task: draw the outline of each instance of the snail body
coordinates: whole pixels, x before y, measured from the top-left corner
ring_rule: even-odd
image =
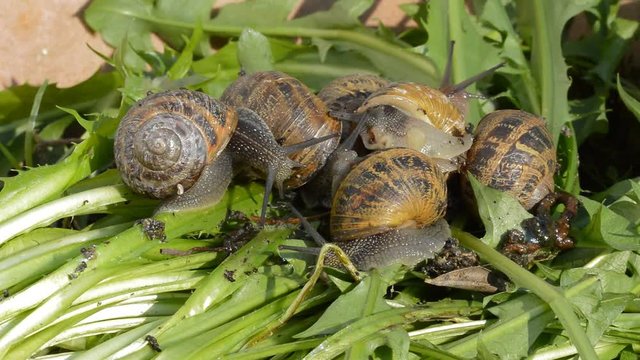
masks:
[[[476,129],[474,142],[467,154],[466,170],[472,174],[482,183],[492,188],[506,192],[514,196],[526,209],[530,209],[547,195],[554,191],[554,181],[553,177],[557,166],[555,145],[543,119],[523,111],[515,110],[499,110],[489,114],[480,121]]]
[[[365,147],[372,150],[399,147],[405,147],[417,150],[438,160],[440,168],[446,172],[456,170],[460,163],[459,159],[472,145],[472,136],[467,132],[465,118],[467,93],[463,90],[474,82],[492,73],[504,64],[500,64],[454,86],[444,86],[439,90],[424,85],[408,82],[392,83],[371,94],[356,112],[360,117],[360,121],[367,123],[361,135]]]
[[[414,149],[432,157],[449,160],[467,151],[472,142],[471,135],[466,132],[464,117],[447,96],[438,90],[423,85],[412,83],[395,83],[372,94],[357,111],[365,117],[361,120],[367,122],[367,130],[361,134],[365,146],[369,149],[383,149],[397,147],[405,147]],[[446,170],[454,170],[447,166]]]
[[[331,240],[344,249],[358,269],[368,269],[396,263],[411,265],[430,257],[443,246],[450,234],[448,226],[444,219],[447,203],[447,194],[445,178],[433,160],[421,153],[411,149],[397,148],[374,153],[353,167],[341,183],[334,197],[330,221]]]
[[[223,152],[237,126],[237,116],[234,110],[202,93],[186,90],[172,90],[151,95],[134,104],[120,122],[116,134],[114,146],[115,161],[124,182],[136,192],[153,198],[162,199],[173,198],[163,205],[162,209],[167,211],[190,207],[197,207],[218,201],[231,180],[230,159]]]

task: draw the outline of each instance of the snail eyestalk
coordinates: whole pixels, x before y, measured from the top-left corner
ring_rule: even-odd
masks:
[[[299,143],[285,146],[283,148],[286,154],[290,154],[318,144],[323,142],[335,138],[337,138],[341,135],[337,134],[332,134],[317,138],[313,138]],[[304,165],[299,165],[302,166]]]
[[[448,50],[447,61],[440,88],[444,88],[451,85],[452,65],[453,53],[454,49],[455,41],[451,40],[449,44]]]
[[[459,83],[451,86],[446,86],[441,89],[442,92],[448,96],[452,96],[453,95],[461,92],[472,84],[488,76],[493,74],[496,70],[506,65],[506,62],[502,62],[467,79],[466,79]]]

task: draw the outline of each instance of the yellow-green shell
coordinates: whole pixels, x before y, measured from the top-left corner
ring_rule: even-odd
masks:
[[[444,94],[439,90],[423,85],[409,82],[403,83],[393,83],[379,90],[371,95],[358,110],[359,113],[364,113],[369,109],[378,106],[391,106],[396,108],[412,118],[421,120],[448,134],[461,137],[464,133],[466,124],[464,120],[464,116],[451,101],[449,97]]]

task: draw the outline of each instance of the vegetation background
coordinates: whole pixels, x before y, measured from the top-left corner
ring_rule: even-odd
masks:
[[[515,0],[431,1],[428,8],[418,2],[352,0],[324,1],[265,0],[231,5],[219,0],[212,12],[209,0],[190,0],[188,8],[178,1],[117,0],[61,1],[5,1],[0,4],[0,64],[0,139],[2,188],[0,192],[0,271],[0,357],[57,359],[118,357],[125,354],[132,358],[210,358],[216,354],[234,358],[332,358],[344,352],[347,358],[466,358],[564,358],[579,353],[582,358],[638,358],[640,339],[640,141],[638,1],[577,0],[528,2]],[[218,247],[236,224],[219,225],[229,209],[255,214],[262,187],[258,184],[233,185],[219,205],[204,211],[156,215],[165,225],[164,233],[149,232],[149,222],[133,222],[150,215],[158,203],[135,195],[123,186],[112,164],[112,139],[117,123],[129,106],[150,91],[187,86],[218,96],[240,71],[273,68],[290,72],[316,90],[333,77],[356,71],[372,71],[394,79],[438,83],[449,39],[458,41],[453,73],[457,81],[506,59],[507,65],[490,80],[477,85],[491,100],[472,103],[469,120],[473,123],[495,107],[518,107],[543,115],[557,140],[560,165],[556,186],[579,196],[582,206],[571,233],[578,246],[550,261],[539,261],[529,272],[493,250],[503,233],[531,216],[511,198],[473,182],[485,231],[471,231],[457,218],[451,224],[460,243],[478,252],[488,266],[507,274],[514,286],[496,296],[424,285],[422,274],[398,268],[374,270],[358,282],[330,271],[330,281],[316,286],[298,308],[294,308],[315,260],[289,256],[286,264],[267,258],[281,244],[308,246],[291,238],[292,226],[266,227],[237,253],[175,253],[205,244]],[[172,253],[160,253],[169,246],[153,236],[167,236]],[[64,90],[45,85],[47,80],[59,84]],[[83,18],[100,36],[87,31]],[[472,16],[466,8],[483,9]],[[221,50],[210,53],[210,43]]]

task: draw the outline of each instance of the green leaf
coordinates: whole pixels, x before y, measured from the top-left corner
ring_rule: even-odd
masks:
[[[74,119],[70,117],[64,117],[57,120],[51,122],[44,127],[42,129],[38,134],[40,139],[43,140],[48,141],[60,139],[63,135],[65,130],[71,124],[72,124]]]
[[[497,316],[500,320],[485,329],[478,339],[482,343],[486,350],[498,355],[502,359],[517,359],[527,356],[530,347],[548,324],[554,317],[552,312],[548,311],[543,312],[544,302],[539,298],[533,295],[527,294],[488,309],[488,311]],[[530,311],[533,309],[538,309],[538,311]],[[468,352],[463,355],[470,355]]]
[[[85,110],[106,101],[106,105],[118,100],[117,88],[122,85],[123,81],[119,74],[115,72],[98,72],[89,79],[73,87],[61,89],[50,86],[42,100],[37,124],[46,123],[59,117],[63,113],[55,106],[61,106]],[[4,90],[0,92],[0,125],[9,125],[15,128],[22,126],[29,116],[32,102],[38,88],[27,85],[21,85]]]
[[[611,324],[615,321],[625,308],[636,296],[631,292],[637,283],[625,274],[626,266],[630,253],[625,251],[608,255],[593,268],[582,268],[570,269],[564,272],[561,278],[562,287],[568,287],[589,276],[596,277],[598,281],[594,282],[591,286],[572,298],[572,302],[582,313],[587,320],[587,333],[592,343],[597,342]]]
[[[555,143],[565,123],[570,120],[569,107],[567,97],[570,81],[567,74],[568,69],[562,53],[561,43],[563,30],[567,21],[577,14],[596,5],[598,0],[570,0],[566,1],[537,1],[533,2],[517,1],[517,8],[521,19],[532,22],[533,39],[531,53],[533,74],[540,90],[541,106],[541,115],[546,119]]]
[[[88,132],[90,133],[94,132],[94,126],[95,122],[84,119],[76,110],[59,106],[58,107],[59,109],[73,116],[78,123]]]
[[[155,14],[164,18],[171,18],[188,23],[192,23],[201,24],[209,20],[211,10],[215,0],[158,0],[156,4]],[[173,49],[181,49],[185,47],[185,36],[193,36],[189,30],[168,26],[155,29],[162,39],[168,43]],[[193,44],[189,44],[193,52],[199,55],[210,54],[209,38],[206,36],[194,40],[192,39]]]
[[[634,98],[625,90],[621,84],[619,74],[617,77],[617,89],[619,93],[621,98],[628,109],[633,113],[636,118],[640,121],[640,102]]]
[[[408,66],[400,61],[395,54],[379,51],[353,42],[337,41],[333,41],[335,47],[341,51],[355,51],[365,57],[383,77],[396,81],[410,81],[428,84],[434,84],[437,76],[435,75],[436,71],[430,59],[426,57],[422,57],[423,60],[429,67],[428,71],[420,70],[413,66]],[[411,51],[408,49],[398,49],[398,51]],[[419,56],[417,53],[413,55]]]
[[[238,61],[245,72],[249,74],[260,71],[267,71],[273,69],[273,58],[269,41],[264,35],[250,28],[246,28],[242,32],[238,41],[237,50]]]
[[[471,174],[467,173],[468,178],[473,190],[478,206],[478,211],[486,230],[486,234],[482,239],[486,244],[492,247],[496,247],[500,242],[502,237],[508,230],[515,229],[521,229],[522,220],[532,217],[515,198],[501,191],[490,188],[482,184]]]
[[[329,29],[312,27],[310,23],[286,21],[295,1],[256,0],[230,4],[223,7],[215,18],[202,24],[205,33],[229,36],[238,36],[245,27],[250,27],[267,36],[275,36],[291,38],[305,37],[312,38],[316,37],[334,41],[342,41],[347,43],[375,64],[381,72],[396,72],[404,74],[401,79],[407,80],[411,74],[411,80],[435,79],[435,68],[429,59],[413,52],[404,44],[388,42],[376,36],[370,31],[361,27],[357,31],[353,30]],[[122,40],[119,50],[125,52],[121,67],[125,73],[128,66],[140,72],[142,63],[132,64],[125,50],[132,48],[137,52],[151,49],[137,44],[126,38],[126,33],[120,29],[127,18],[133,23],[146,25],[137,30],[147,38],[150,30],[167,26],[188,29],[194,29],[193,24],[172,18],[164,18],[155,13],[148,3],[140,4],[140,0],[133,5],[112,6],[107,2],[103,0],[92,3],[87,12],[87,16],[91,15],[87,21],[91,23],[93,28],[114,38]],[[344,1],[333,4],[341,11],[348,11],[350,19],[363,8],[361,1]],[[105,19],[115,17],[115,22],[109,23]],[[119,27],[115,31],[110,26]],[[116,42],[107,41],[115,46]]]
[[[49,82],[45,80],[43,84],[39,88],[34,98],[33,103],[30,114],[25,133],[24,147],[25,161],[25,165],[29,167],[33,166],[33,142],[34,134],[36,123],[36,119],[38,115],[43,96],[45,92]]]
[[[294,26],[313,27],[317,28],[338,29],[346,29],[360,27],[361,25],[359,18],[364,12],[372,6],[374,0],[337,0],[328,11],[318,11],[306,16],[294,19],[290,22]]]
[[[508,7],[504,6],[502,2],[498,0],[488,0],[483,6],[478,19],[483,22],[490,30],[494,30],[498,32],[499,37],[496,41],[496,45],[500,46],[500,56],[508,62],[505,67],[501,70],[501,74],[509,80],[509,89],[517,106],[522,110],[537,114],[541,114],[541,108],[537,84],[534,80],[528,60],[524,53],[525,49],[522,38],[514,26],[513,18]],[[487,38],[491,38],[492,33],[485,33]]]
[[[295,0],[249,0],[239,3],[230,3],[221,8],[219,13],[211,22],[212,25],[217,26],[229,25],[238,28],[250,27],[255,29],[265,27],[279,27],[285,23],[296,2]]]
[[[201,26],[196,26],[191,37],[182,51],[176,61],[167,72],[168,79],[176,80],[180,79],[186,76],[190,69],[193,60],[193,56],[194,50],[199,41],[202,36],[203,32]]]
[[[582,196],[578,197],[587,212],[577,219],[572,230],[572,237],[579,239],[578,246],[594,246],[596,247],[609,246],[617,250],[640,250],[640,234],[633,224],[624,217],[616,213],[606,206],[598,202]]]
[[[612,16],[612,21],[607,27],[609,31],[601,31],[597,32],[592,36],[594,41],[586,45],[586,50],[590,52],[597,64],[589,72],[597,75],[604,83],[604,87],[608,89],[614,74],[620,66],[620,62],[629,49],[629,46],[640,25],[639,21],[629,20]],[[594,53],[593,49],[601,50]],[[604,23],[600,25],[604,28]],[[604,33],[606,37],[601,36]],[[614,15],[614,11],[610,14]]]
[[[107,144],[105,140],[94,136],[87,139],[76,146],[72,154],[64,160],[54,165],[43,166],[20,172],[17,176],[1,179],[5,184],[0,194],[0,202],[5,206],[5,210],[0,215],[0,223],[24,211],[58,197],[70,186],[87,176],[97,169],[107,165],[111,143]],[[105,149],[108,145],[109,150]]]
[[[360,318],[381,311],[390,309],[383,299],[388,284],[381,279],[378,273],[375,270],[370,276],[366,277],[350,291],[342,295],[329,306],[318,321],[308,329],[294,337],[298,338],[305,338],[320,335],[333,333]]]
[[[119,48],[124,57],[124,65],[138,72],[144,71],[145,63],[136,53],[136,51],[147,51],[154,50],[150,35],[153,27],[149,22],[142,20],[153,16],[153,2],[146,0],[94,0],[84,12],[84,16],[87,23],[94,31],[100,32],[106,42],[115,47],[125,44],[129,46]]]
[[[429,34],[428,53],[437,65],[441,75],[443,75],[448,61],[448,51],[451,41],[455,41],[452,65],[452,83],[458,83],[502,62],[497,49],[483,39],[483,31],[477,18],[469,13],[462,2],[454,2],[443,0],[429,1],[429,9],[426,28]],[[481,119],[480,103],[473,98],[469,102],[465,120],[475,125]],[[476,93],[476,85],[472,84],[466,89],[470,93]],[[502,6],[499,10],[504,13]],[[482,53],[482,57],[475,56]]]

